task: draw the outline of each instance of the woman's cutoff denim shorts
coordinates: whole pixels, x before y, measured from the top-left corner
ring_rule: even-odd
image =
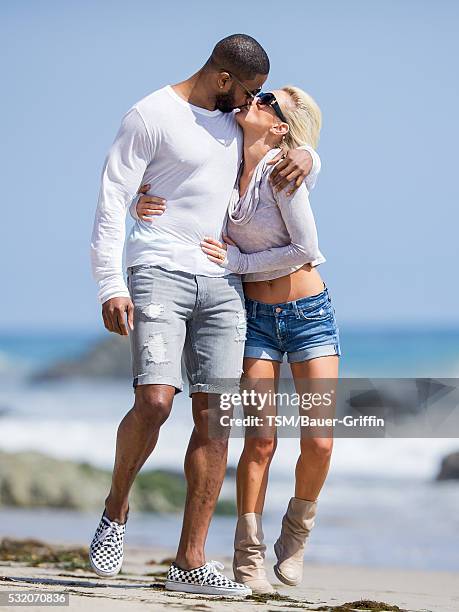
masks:
[[[339,331],[336,320],[335,313],[327,288],[324,283],[324,290],[319,294],[284,303],[270,304],[256,301],[246,297],[245,304],[247,315],[247,333],[245,346],[244,357],[262,359],[282,362],[286,352],[289,363],[300,362],[319,357],[334,355],[341,355],[339,336]]]

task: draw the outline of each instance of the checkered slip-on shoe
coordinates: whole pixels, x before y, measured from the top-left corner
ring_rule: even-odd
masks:
[[[184,570],[180,568],[174,563],[170,566],[165,585],[166,590],[200,594],[225,596],[226,597],[244,597],[252,594],[251,589],[242,584],[232,581],[220,572],[225,567],[219,561],[209,561],[203,566],[190,570]]]
[[[126,523],[122,524],[110,520],[105,514],[105,509],[100,521],[90,546],[89,553],[89,559],[91,568],[100,576],[108,578],[116,576],[121,569],[123,561],[123,549]]]

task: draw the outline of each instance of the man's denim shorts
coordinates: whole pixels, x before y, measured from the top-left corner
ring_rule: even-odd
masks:
[[[241,277],[234,273],[221,277],[207,277],[179,271],[170,271],[155,265],[139,264],[127,268],[127,283],[134,306],[134,329],[130,334],[134,391],[138,385],[153,384],[164,384],[174,386],[177,392],[183,391],[182,366],[182,354],[189,385],[189,395],[197,392],[212,393],[238,392],[242,367],[246,325],[243,288]]]
[[[256,301],[246,297],[245,302],[247,317],[247,333],[244,357],[276,361],[282,362],[286,352],[289,363],[300,362],[319,357],[334,355],[341,355],[339,336],[339,331],[336,321],[335,312],[327,288],[324,283],[324,289],[321,293],[290,302],[275,304],[268,304]]]

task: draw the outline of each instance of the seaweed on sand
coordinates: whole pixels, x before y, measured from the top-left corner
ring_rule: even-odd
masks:
[[[357,611],[361,612],[407,612],[396,605],[389,604],[385,602],[377,602],[377,601],[361,599],[357,601],[349,602],[336,606],[322,606],[318,608],[313,608],[314,612],[352,612]]]
[[[39,566],[43,564],[52,564],[54,567],[71,570],[76,569],[89,569],[88,556],[88,547],[63,547],[50,545],[35,539],[28,539],[20,540],[9,538],[3,538],[0,542],[0,560],[25,563],[30,566]]]

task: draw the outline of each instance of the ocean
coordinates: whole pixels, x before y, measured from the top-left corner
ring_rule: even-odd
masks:
[[[459,481],[435,482],[441,459],[447,452],[459,450],[459,438],[379,439],[336,438],[329,476],[320,496],[317,520],[308,548],[307,559],[319,563],[346,564],[439,570],[459,570]],[[88,462],[101,467],[112,468],[116,431],[119,421],[132,406],[133,394],[130,380],[69,380],[54,382],[30,383],[29,375],[60,359],[77,356],[101,336],[93,333],[0,333],[0,451],[37,450],[56,457]],[[342,356],[339,374],[350,377],[459,377],[459,329],[373,329],[354,329],[341,327]],[[77,513],[64,510],[35,510],[3,508],[0,512],[0,536],[33,537],[57,541],[88,542],[99,518],[97,513]],[[281,517],[293,490],[293,473],[298,451],[298,439],[281,439],[272,466],[264,523],[269,555],[279,531]],[[158,446],[145,467],[181,469],[191,426],[190,400],[185,392],[176,397],[173,413],[162,430]],[[128,544],[171,549],[179,537],[181,516],[138,513],[129,518]],[[207,546],[209,554],[231,555],[235,519],[231,517],[214,517]],[[242,447],[242,440],[230,439],[229,465],[235,466]],[[234,482],[227,481],[222,494],[228,497],[234,495]]]

